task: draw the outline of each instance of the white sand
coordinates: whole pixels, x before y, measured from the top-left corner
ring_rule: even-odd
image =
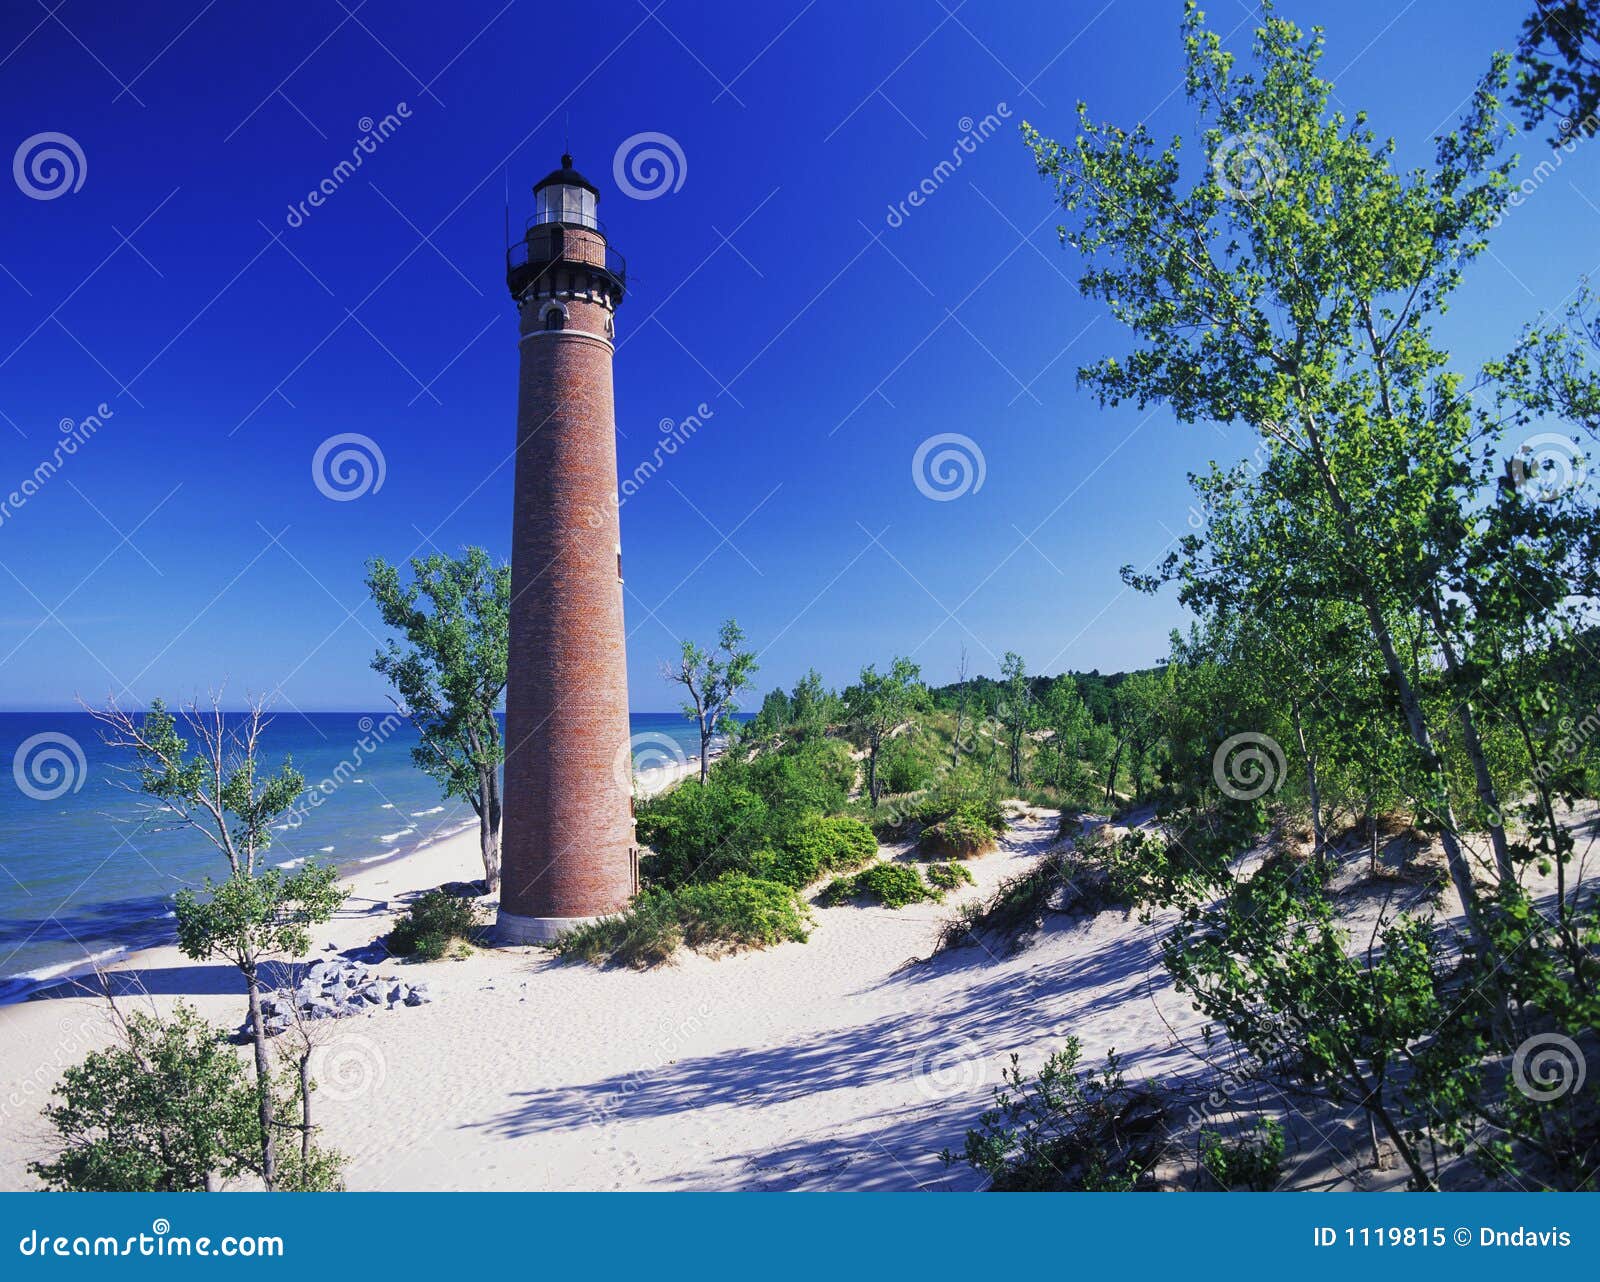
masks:
[[[427,979],[437,999],[430,1005],[323,1023],[318,1110],[329,1142],[348,1154],[352,1189],[912,1188],[927,1184],[971,1185],[966,1167],[946,1173],[935,1153],[960,1139],[1013,1048],[1036,1057],[1057,1044],[1100,990],[1053,948],[995,963],[970,948],[935,966],[900,970],[907,958],[927,952],[952,900],[941,906],[818,909],[810,942],[714,960],[686,953],[677,964],[642,973],[563,964],[536,949],[484,949],[465,961],[390,965],[408,980]],[[38,1106],[62,1067],[109,1039],[101,1001],[66,995],[0,1008],[0,1188],[31,1187],[24,1164],[49,1144]],[[366,944],[387,931],[400,895],[482,873],[472,832],[351,877],[352,896],[338,918],[318,933],[312,955]],[[225,966],[189,963],[172,947],[124,958],[113,972],[137,972],[161,1011],[184,999],[214,1020],[234,1027],[242,1018],[240,987]],[[1054,820],[1028,819],[1005,849],[971,863],[983,891],[1027,864],[1048,844]],[[1147,1041],[1161,1025],[1138,1003],[1129,1015]]]
[[[1172,989],[1159,962],[1159,931],[1115,910],[1085,920],[1054,918],[1033,947],[1003,958],[969,946],[917,967],[957,898],[981,895],[1028,865],[1051,843],[1054,815],[1022,814],[1002,850],[969,863],[980,884],[939,906],[818,909],[811,941],[715,960],[686,953],[677,964],[642,973],[563,964],[538,949],[486,949],[463,961],[387,965],[410,981],[427,979],[437,999],[429,1005],[320,1024],[318,1110],[327,1142],[346,1152],[352,1189],[895,1189],[976,1187],[977,1178],[964,1164],[945,1170],[936,1153],[959,1144],[1014,1050],[1031,1067],[1075,1033],[1092,1063],[1115,1047],[1133,1075],[1203,1092],[1198,1017]],[[38,1108],[61,1068],[108,1039],[99,1001],[67,995],[0,1008],[0,1189],[33,1187],[24,1165],[49,1144]],[[317,935],[312,957],[366,944],[386,933],[401,895],[482,874],[473,832],[355,874],[347,908]],[[244,1007],[236,977],[222,965],[195,966],[170,947],[130,956],[114,970],[137,973],[161,1011],[184,999],[212,1019],[235,1027]],[[1323,1117],[1293,1128],[1297,1184],[1333,1188],[1372,1181],[1328,1148],[1357,1154],[1365,1132],[1358,1118]]]

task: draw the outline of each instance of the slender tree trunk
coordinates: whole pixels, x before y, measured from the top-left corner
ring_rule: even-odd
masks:
[[[1363,588],[1363,604],[1391,680],[1394,684],[1413,743],[1422,755],[1423,765],[1437,791],[1429,806],[1438,825],[1450,875],[1473,933],[1480,945],[1487,946],[1487,936],[1483,926],[1478,898],[1470,867],[1456,833],[1454,818],[1439,756],[1433,742],[1419,698],[1401,663],[1390,629],[1373,594]]]
[[[1114,800],[1116,780],[1124,744],[1119,740],[1115,747],[1107,773],[1105,788],[1105,803],[1110,806]]]
[[[1401,704],[1411,738],[1418,749],[1436,795],[1430,801],[1452,881],[1463,904],[1464,913],[1477,943],[1488,952],[1489,944],[1470,867],[1456,833],[1456,827],[1440,757],[1433,742],[1421,701],[1399,658],[1390,629],[1372,580],[1362,577],[1357,592]],[[1331,471],[1323,449],[1320,429],[1309,415],[1305,421],[1313,462],[1326,492],[1337,513],[1346,548],[1354,565],[1361,570],[1360,554],[1362,546],[1351,509]],[[1385,378],[1384,404],[1386,414],[1392,415]],[[1297,383],[1297,392],[1306,400],[1306,389]],[[1369,320],[1369,334],[1375,335]]]
[[[958,766],[961,749],[961,734],[969,699],[969,693],[967,683],[967,654],[964,645],[961,650],[958,668],[958,699],[956,713],[955,728],[952,745],[952,770]]]
[[[488,894],[497,895],[500,889],[501,873],[500,803],[496,768],[491,766],[486,770],[480,771],[478,816],[480,821],[480,848],[485,871],[486,890]]]
[[[712,730],[703,711],[698,719],[700,742],[699,778],[702,785],[707,784],[709,772],[709,747],[712,735]]]
[[[312,1138],[314,1132],[312,1112],[312,1093],[313,1085],[310,1069],[310,1049],[308,1045],[300,1055],[298,1064],[301,1095],[301,1149],[302,1175],[309,1173],[311,1164]]]
[[[275,1103],[272,1087],[272,1075],[266,1035],[262,1016],[259,976],[254,956],[246,958],[243,969],[247,984],[249,1013],[253,1032],[254,1055],[258,1089],[258,1108],[263,1182],[269,1191],[275,1188],[277,1180],[277,1167],[275,1125]]]
[[[867,764],[868,788],[870,804],[873,808],[877,808],[879,801],[879,788],[876,768],[876,764],[880,743],[880,734],[875,730],[869,733],[869,738]]]
[[[1319,860],[1324,858],[1326,851],[1326,837],[1321,813],[1319,781],[1316,756],[1310,748],[1305,732],[1299,702],[1295,701],[1291,707],[1293,723],[1305,768],[1314,842],[1314,857]]]
[[[1375,874],[1378,868],[1379,856],[1379,841],[1378,818],[1375,812],[1376,802],[1375,796],[1369,794],[1365,804],[1366,818],[1369,829],[1370,852],[1369,861],[1369,871]]]
[[[1477,795],[1486,812],[1498,878],[1503,887],[1514,885],[1515,873],[1511,860],[1500,805],[1470,702],[1464,690],[1458,691],[1457,712],[1465,747],[1472,767]],[[1439,640],[1447,672],[1453,680],[1459,680],[1462,667],[1448,635],[1442,611],[1435,596],[1429,593],[1427,610]]]
[[[1558,842],[1559,828],[1551,794],[1543,774],[1543,769],[1520,703],[1514,696],[1510,701],[1512,712],[1530,764],[1535,789],[1549,834],[1548,840],[1555,869],[1558,900],[1558,932],[1576,983],[1585,994],[1589,990],[1584,968],[1585,951],[1574,927],[1572,906],[1568,899],[1564,853]]]

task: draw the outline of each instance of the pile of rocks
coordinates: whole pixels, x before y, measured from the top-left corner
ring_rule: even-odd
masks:
[[[427,983],[408,984],[391,975],[382,975],[358,960],[320,959],[310,965],[293,988],[286,987],[262,996],[261,1009],[266,1033],[272,1037],[285,1031],[295,1022],[296,1012],[302,1020],[334,1019],[369,1014],[399,1006],[416,1007],[433,1001]],[[243,1031],[248,1035],[254,1031],[248,1020]]]

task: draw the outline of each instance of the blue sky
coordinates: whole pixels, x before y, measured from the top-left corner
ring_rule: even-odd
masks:
[[[1015,133],[1021,119],[1066,134],[1080,97],[1100,116],[1194,137],[1181,90],[1178,0],[1071,3],[814,3],[557,6],[520,2],[253,5],[231,0],[146,4],[16,2],[0,13],[0,113],[8,152],[38,133],[68,134],[85,156],[82,188],[45,201],[0,184],[0,492],[12,488],[53,450],[58,424],[110,408],[104,428],[0,526],[0,708],[67,707],[75,697],[180,698],[221,683],[303,710],[381,707],[383,684],[366,667],[382,630],[360,587],[362,561],[479,543],[504,556],[509,546],[516,323],[503,283],[505,172],[517,225],[532,211],[528,188],[569,146],[602,193],[600,214],[630,268],[615,371],[622,470],[652,454],[660,424],[709,408],[705,425],[623,508],[632,704],[639,711],[673,706],[657,664],[731,613],[761,651],[760,686],[788,685],[810,665],[842,685],[865,663],[910,652],[933,680],[949,680],[963,644],[980,672],[1014,648],[1037,670],[1120,669],[1159,659],[1179,609],[1124,590],[1116,568],[1153,561],[1185,526],[1188,469],[1249,451],[1242,433],[1175,425],[1166,411],[1102,410],[1075,386],[1075,367],[1125,341],[1069,284],[1076,266],[1056,242],[1050,196]],[[1325,28],[1337,91],[1416,163],[1521,17],[1518,4],[1299,0],[1281,11]],[[1464,356],[1483,358],[1600,264],[1600,185],[1593,156],[1577,153],[1509,219],[1452,313],[1450,335]],[[333,502],[312,482],[317,447],[341,432],[370,436],[385,460],[381,489]],[[983,455],[982,488],[932,502],[912,480],[918,446],[947,432],[972,438]],[[648,200],[618,192],[612,161],[626,138],[665,133],[682,152],[681,185]],[[887,214],[991,112],[1004,126],[903,220]],[[388,114],[400,124],[299,227],[288,214]],[[1212,19],[1243,43],[1253,14],[1240,0],[1217,0]]]

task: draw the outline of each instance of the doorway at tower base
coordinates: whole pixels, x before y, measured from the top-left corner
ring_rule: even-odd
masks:
[[[502,909],[498,912],[492,935],[492,943],[504,945],[532,945],[549,943],[566,931],[601,920],[600,916],[572,917],[530,917],[507,912]]]

